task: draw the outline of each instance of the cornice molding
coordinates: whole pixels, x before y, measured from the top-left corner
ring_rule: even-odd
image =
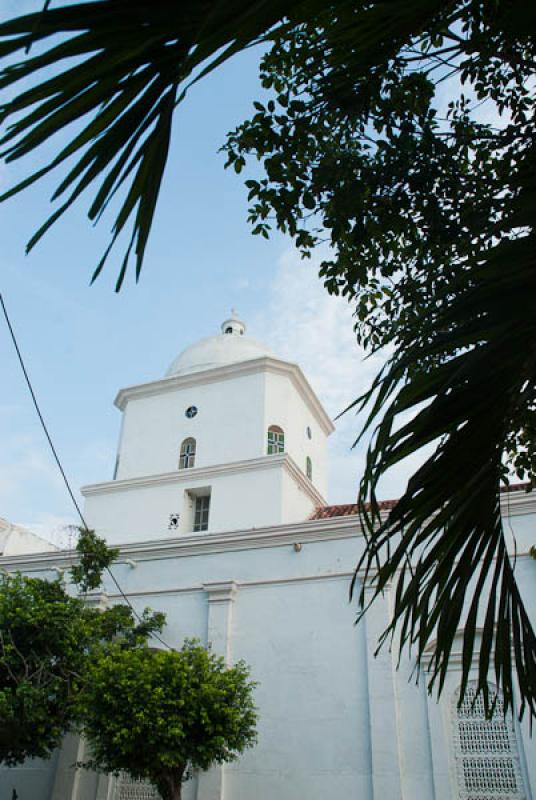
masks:
[[[144,597],[166,595],[194,594],[204,592],[208,594],[207,599],[209,603],[230,603],[235,601],[238,592],[259,587],[284,586],[305,583],[322,583],[330,581],[350,580],[354,573],[350,571],[343,571],[339,572],[317,573],[310,575],[296,575],[240,581],[227,581],[220,584],[194,584],[183,586],[156,587],[140,590],[134,590],[126,594],[130,597]],[[123,596],[118,592],[112,593],[108,594],[111,599],[119,598]],[[221,592],[218,588],[214,593],[212,586],[222,587]],[[233,588],[227,589],[231,583]]]
[[[81,494],[85,497],[97,494],[120,492],[127,490],[172,483],[173,484],[191,483],[195,481],[213,478],[220,475],[229,475],[244,472],[280,468],[287,457],[285,453],[221,464],[212,465],[204,467],[196,467],[151,475],[102,482],[81,487]]]
[[[284,469],[312,501],[316,505],[324,505],[325,501],[312,482],[308,479],[289,454],[281,453],[228,463],[187,469],[147,476],[98,483],[81,487],[81,492],[84,497],[134,490],[141,488],[170,484],[190,484],[194,481],[201,481],[213,479],[218,476],[222,476],[273,469]]]
[[[358,520],[347,517],[343,518],[322,520],[307,520],[303,522],[220,533],[195,533],[167,539],[153,540],[117,545],[120,552],[117,564],[127,563],[127,560],[135,560],[140,566],[143,561],[244,550],[269,548],[287,545],[291,546],[297,542],[304,544],[339,539],[355,538],[361,535]],[[5,566],[9,565],[12,569],[22,568],[26,571],[51,571],[57,568],[69,568],[77,557],[77,553],[71,549],[59,552],[44,553],[7,557],[0,557],[0,565]]]
[[[216,604],[232,603],[234,600],[237,592],[238,584],[233,580],[227,580],[229,581],[212,582],[202,584],[202,588],[208,595],[208,603],[211,604],[218,603]],[[195,587],[190,587],[190,590],[195,589]]]
[[[536,513],[536,489],[530,492],[522,490],[515,490],[515,485],[513,490],[501,493],[500,500],[501,513],[503,517],[507,517],[510,512],[514,516],[519,516]]]
[[[117,564],[125,564],[134,559],[139,565],[144,561],[245,550],[251,550],[320,542],[354,538],[359,539],[362,535],[361,526],[357,515],[342,517],[334,517],[317,520],[306,520],[296,523],[230,531],[219,533],[201,533],[184,535],[167,539],[149,540],[119,545],[120,553]],[[74,550],[65,550],[0,557],[0,567],[9,570],[23,570],[27,572],[47,571],[54,572],[70,568],[78,556]],[[514,517],[536,512],[536,491],[531,494],[517,493],[510,494],[509,510]],[[531,558],[528,553],[517,553],[517,560]],[[271,456],[275,460],[285,456]],[[388,511],[381,516],[386,518]]]
[[[289,454],[281,454],[284,456],[283,467],[289,476],[292,477],[299,487],[312,501],[316,506],[327,504],[324,497],[320,493],[308,477],[304,473]],[[270,458],[273,456],[265,456],[264,458]]]
[[[335,426],[321,404],[317,396],[298,365],[267,356],[218,367],[212,368],[184,375],[171,376],[154,381],[123,388],[117,393],[114,403],[123,412],[129,400],[136,398],[160,394],[202,384],[208,384],[260,372],[268,372],[285,375],[291,379],[296,388],[319,422],[325,434],[329,435],[335,430]]]

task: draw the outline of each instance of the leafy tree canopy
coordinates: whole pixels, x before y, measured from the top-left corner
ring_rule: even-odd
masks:
[[[334,3],[326,17],[284,30],[261,62],[261,80],[269,99],[255,103],[255,114],[227,137],[227,164],[240,173],[252,156],[262,162],[264,176],[247,180],[253,233],[267,237],[273,227],[292,235],[305,257],[322,241],[332,246],[319,271],[329,292],[344,295],[355,305],[357,339],[370,350],[390,345],[395,352],[368,392],[349,407],[370,412],[364,430],[373,432],[360,494],[368,543],[362,562],[360,603],[364,608],[366,579],[379,569],[374,597],[392,582],[396,585],[394,619],[384,638],[399,627],[402,643],[411,643],[441,690],[456,632],[464,627],[462,695],[477,649],[481,689],[487,701],[487,677],[491,670],[505,692],[506,706],[513,704],[512,645],[521,697],[519,709],[536,712],[536,640],[518,591],[504,541],[499,504],[499,485],[512,474],[533,484],[536,479],[536,265],[536,173],[534,72],[536,49],[536,10],[515,2],[460,2],[355,3],[343,9]],[[436,451],[409,482],[408,488],[387,521],[381,521],[376,499],[377,482],[390,467],[432,442]]]
[[[120,605],[101,610],[87,606],[82,599],[70,596],[61,580],[49,581],[15,574],[2,576],[0,580],[0,762],[15,766],[29,757],[49,757],[67,731],[71,729],[75,722],[74,701],[77,684],[86,673],[88,663],[106,642],[117,641],[127,648],[139,647],[152,632],[161,631],[165,617],[147,610],[137,619],[129,607]],[[92,535],[93,542],[103,542]],[[90,574],[96,574],[93,565]]]
[[[115,644],[105,648],[90,664],[77,699],[78,715],[93,756],[86,766],[111,773],[126,771],[135,778],[148,780],[156,786],[164,800],[180,800],[182,783],[192,771],[208,769],[212,764],[234,760],[256,741],[255,728],[257,717],[252,695],[255,684],[249,680],[249,672],[243,661],[227,668],[223,658],[208,651],[193,640],[188,640],[179,651],[152,650],[146,647],[132,650]]]
[[[119,554],[119,548],[109,548],[104,540],[96,535],[94,531],[86,528],[79,528],[76,549],[79,559],[78,563],[73,566],[70,571],[72,581],[79,586],[81,592],[85,592],[96,589],[101,585],[103,572],[108,569]]]

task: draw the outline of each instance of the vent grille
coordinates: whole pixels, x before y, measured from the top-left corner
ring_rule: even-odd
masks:
[[[498,696],[494,715],[491,720],[486,719],[482,695],[477,696],[475,685],[468,685],[462,706],[457,708],[457,694],[453,701],[454,749],[459,800],[526,800],[522,777],[516,737],[512,718],[504,716],[504,708],[502,697]]]
[[[153,785],[145,781],[136,780],[123,772],[116,780],[115,789],[113,796],[113,800],[161,800],[161,796]]]

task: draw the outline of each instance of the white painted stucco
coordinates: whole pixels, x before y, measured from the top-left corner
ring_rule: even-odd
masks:
[[[169,646],[179,646],[185,637],[198,637],[232,662],[245,658],[258,685],[256,699],[260,712],[258,745],[234,763],[197,776],[185,786],[184,800],[320,800],[343,797],[358,800],[459,800],[453,753],[452,700],[459,684],[460,656],[454,653],[441,700],[428,696],[425,674],[416,685],[412,662],[404,658],[397,669],[396,653],[385,646],[375,657],[377,641],[389,621],[392,598],[389,590],[367,613],[365,620],[355,627],[356,602],[349,603],[349,584],[364,543],[357,516],[309,520],[312,509],[323,502],[326,478],[325,443],[331,424],[298,368],[266,355],[179,374],[119,392],[117,403],[124,415],[118,479],[84,488],[89,522],[121,550],[112,572],[138,611],[148,606],[168,615],[164,637]],[[0,799],[16,788],[23,800],[116,800],[116,780],[74,770],[84,745],[70,738],[54,761],[27,765],[19,771],[0,770]],[[517,553],[516,573],[528,610],[536,624],[536,564],[527,553],[536,540],[536,498],[518,492],[504,498],[504,511]],[[42,577],[55,577],[58,569],[71,565],[71,552],[1,557],[0,567]],[[536,743],[526,724],[516,725],[523,791],[514,798],[528,800],[536,796]],[[190,492],[212,491],[208,532],[193,534],[185,511]],[[194,435],[199,445],[195,468],[177,470],[178,447],[184,436]],[[266,427],[274,422],[285,429],[285,454],[266,455]],[[101,589],[108,603],[122,600],[111,579]],[[313,484],[304,475],[303,457],[312,452]],[[193,421],[184,418],[184,409],[193,403],[200,409]],[[180,513],[179,528],[168,530],[169,514]],[[303,440],[308,424],[313,438]]]
[[[52,551],[58,549],[51,543],[25,528],[0,518],[0,554],[6,556]]]
[[[208,533],[298,521],[308,517],[324,500],[327,490],[327,437],[334,427],[299,367],[275,358],[268,349],[246,336],[244,324],[235,316],[223,322],[221,334],[190,346],[174,361],[166,378],[120,390],[115,403],[123,414],[115,480],[81,489],[86,499],[85,515],[88,523],[114,544],[166,535],[171,514],[180,516],[180,524],[174,529],[184,533],[193,531],[192,500],[199,493],[211,494]],[[267,455],[267,433],[271,424],[284,430],[285,454]],[[191,438],[196,442],[195,467],[188,469],[178,469],[182,441]],[[307,457],[312,461],[312,479],[306,476]],[[193,417],[185,413],[192,406],[197,410]]]

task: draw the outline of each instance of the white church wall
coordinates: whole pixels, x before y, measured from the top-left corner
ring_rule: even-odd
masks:
[[[389,655],[391,661],[396,715],[396,724],[401,790],[402,796],[416,800],[436,800],[434,768],[431,749],[429,711],[425,677],[421,675],[418,682],[414,667],[414,660],[407,652],[403,654],[398,665],[398,653],[395,647],[391,652],[387,646],[385,655]]]
[[[400,766],[392,657],[387,648],[383,648],[375,655],[379,638],[388,624],[389,612],[386,597],[380,597],[369,609],[365,618],[362,622],[365,631],[366,643],[370,728],[369,735],[371,751],[373,792],[374,798],[401,798]]]
[[[0,766],[0,799],[5,800],[11,800],[15,789],[18,800],[50,800],[55,777],[58,759],[58,750],[49,760],[39,759],[29,759],[19,766],[8,768]]]
[[[318,504],[304,489],[302,485],[298,484],[289,473],[282,474],[281,500],[282,506],[282,520],[286,523],[300,522],[308,518],[315,509]]]
[[[263,379],[260,372],[235,376],[218,381],[217,387],[212,383],[198,383],[148,396],[132,397],[126,406],[121,437],[117,477],[121,479],[168,472],[177,469],[181,442],[188,437],[196,438],[196,466],[200,467],[253,458],[264,455],[263,407],[262,398]],[[197,415],[189,420],[184,413],[192,405],[198,409]]]
[[[394,655],[385,647],[374,657],[377,640],[388,621],[389,596],[375,603],[357,628],[353,625],[356,606],[348,603],[349,580],[363,544],[361,537],[349,535],[356,521],[343,519],[274,527],[270,546],[259,547],[255,532],[178,538],[173,541],[126,545],[113,572],[139,612],[146,606],[166,612],[168,622],[163,636],[170,645],[179,646],[186,637],[221,641],[214,620],[209,634],[209,596],[215,584],[235,581],[236,591],[229,635],[230,660],[245,659],[251,666],[253,679],[260,681],[256,696],[260,707],[259,744],[235,764],[224,767],[221,800],[271,800],[274,796],[284,800],[324,800],[326,795],[395,800],[459,800],[452,783],[452,725],[446,709],[459,680],[455,664],[449,674],[443,702],[427,698],[424,685],[408,684],[409,669],[396,672]],[[535,787],[536,743],[524,728],[522,756],[528,784]],[[206,780],[187,784],[185,800],[208,800]],[[45,554],[34,558],[34,568],[53,578],[50,568],[62,556]],[[122,601],[109,579],[104,587],[112,603]],[[84,781],[84,800],[93,800],[89,781]],[[21,567],[23,556],[9,568]],[[34,780],[29,772],[24,781]]]
[[[119,480],[83,487],[82,492],[86,498],[85,513],[88,524],[113,543],[137,542],[170,537],[178,533],[185,535],[193,531],[196,496],[210,496],[207,533],[254,528],[306,520],[322,500],[315,487],[303,474],[287,454],[274,454],[242,462],[179,470],[166,474],[126,480]]]
[[[163,610],[169,616],[164,636],[171,645],[179,645],[185,636],[196,636],[206,642],[208,614],[207,585],[234,578],[238,581],[230,640],[230,659],[244,658],[251,665],[253,678],[261,682],[256,699],[261,708],[260,744],[236,764],[225,768],[225,799],[232,800],[255,796],[266,800],[275,796],[295,799],[324,797],[328,790],[366,798],[370,797],[370,755],[367,732],[369,728],[364,630],[353,626],[354,609],[347,604],[349,573],[340,574],[341,562],[353,557],[356,541],[342,540],[305,544],[299,553],[291,545],[233,552],[206,553],[191,557],[139,561],[135,569],[120,563],[113,570],[139,610],[146,605]]]
[[[318,580],[250,587],[239,590],[234,611],[233,659],[243,658],[252,665],[254,677],[260,682],[255,695],[261,709],[258,746],[226,769],[226,797],[236,800],[261,800],[307,798],[311,800],[325,800],[325,796],[371,798],[371,764],[368,737],[369,720],[363,637],[353,629],[351,610],[346,603],[347,579],[318,579]]]
[[[187,598],[191,592],[203,592],[203,585],[213,582],[234,580],[240,585],[311,579],[324,575],[342,577],[348,587],[354,564],[359,554],[359,541],[352,537],[315,541],[308,541],[304,534],[305,526],[297,525],[294,532],[290,526],[287,542],[260,546],[245,533],[237,532],[231,544],[227,536],[224,544],[216,537],[189,536],[183,541],[175,538],[176,548],[163,542],[147,543],[147,547],[126,547],[113,569],[121,585],[136,602],[143,603],[150,596],[155,608],[169,594]],[[119,598],[112,582],[105,578],[104,590],[112,598]],[[125,562],[123,558],[133,559],[134,567]],[[294,543],[301,543],[301,550],[295,551]],[[348,598],[346,594],[343,611],[347,606]],[[186,551],[181,557],[181,549]]]
[[[306,458],[310,456],[313,467],[313,483],[325,498],[327,494],[327,437],[319,422],[295,387],[290,376],[269,372],[266,375],[265,412],[264,423],[266,431],[271,424],[279,425],[285,431],[285,449],[294,460],[303,473],[306,474]],[[307,435],[308,426],[311,431],[311,439]]]
[[[99,487],[86,487],[84,492],[86,496],[85,515],[89,525],[114,544],[166,538],[177,535],[177,530],[169,530],[170,515],[179,514],[179,532],[185,534],[192,532],[190,497],[195,492],[210,494],[208,533],[235,529],[257,527],[281,523],[283,514],[282,493],[283,467],[280,459],[266,457],[260,470],[246,469],[230,473],[223,470],[219,473],[189,470],[181,470],[154,481],[138,481],[131,485],[123,485],[119,482],[108,483]],[[308,508],[314,505],[310,500]]]

